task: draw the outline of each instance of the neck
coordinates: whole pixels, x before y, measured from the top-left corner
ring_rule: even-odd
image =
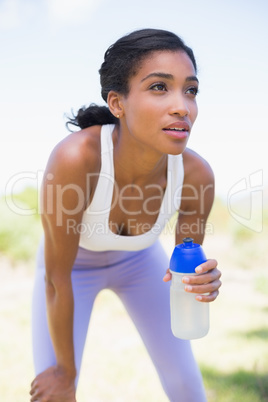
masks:
[[[149,183],[153,183],[166,178],[167,164],[167,155],[156,152],[154,150],[146,148],[146,147],[129,138],[125,139],[118,129],[113,132],[114,148],[114,161],[115,171],[118,179],[120,176],[120,181],[129,184],[137,184],[141,185]]]

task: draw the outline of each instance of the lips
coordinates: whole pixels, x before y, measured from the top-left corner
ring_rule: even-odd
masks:
[[[190,129],[189,124],[183,121],[181,122],[179,122],[173,123],[164,128],[164,130],[168,130],[181,131],[189,131]]]
[[[190,129],[190,128],[189,124],[183,121],[178,122],[174,123],[173,123],[163,128],[163,131],[170,136],[174,137],[175,138],[182,139],[187,137],[189,133]]]

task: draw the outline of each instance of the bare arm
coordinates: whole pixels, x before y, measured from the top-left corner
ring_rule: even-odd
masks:
[[[207,220],[213,204],[214,198],[214,175],[209,165],[200,156],[189,150],[187,150],[184,156],[185,178],[183,186],[181,204],[176,229],[176,244],[182,243],[183,237],[194,237],[195,243],[202,244],[205,236],[206,226]]]
[[[48,324],[57,364],[37,376],[33,382],[31,393],[33,402],[37,396],[47,397],[49,401],[75,401],[75,389],[74,384],[76,373],[73,339],[73,318],[74,306],[71,273],[78,249],[79,239],[79,232],[70,228],[70,219],[72,228],[81,223],[83,214],[88,200],[89,191],[87,187],[87,174],[89,167],[87,160],[76,141],[68,141],[55,149],[49,161],[44,177],[42,189],[42,221],[45,235],[46,295]],[[53,399],[56,394],[58,399]]]
[[[209,165],[200,157],[188,149],[184,154],[185,177],[182,195],[181,205],[176,228],[176,244],[181,244],[184,237],[190,237],[194,239],[195,243],[202,244],[205,236],[207,220],[213,204],[214,198],[214,175]],[[209,259],[208,261],[200,266],[198,273],[204,275],[192,276],[185,276],[184,283],[186,284],[185,291],[199,294],[197,295],[198,300],[207,302],[215,300],[218,295],[221,284],[219,279],[221,274],[217,267],[217,261],[213,259]],[[167,281],[171,279],[171,275],[168,269],[163,281]],[[203,295],[203,293],[208,293],[208,295]]]

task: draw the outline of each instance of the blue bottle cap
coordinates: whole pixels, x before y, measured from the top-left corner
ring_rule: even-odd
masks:
[[[195,273],[195,268],[202,263],[207,261],[205,254],[202,248],[199,244],[196,244],[192,238],[187,237],[183,239],[183,243],[175,246],[175,247],[170,260],[170,270],[174,272],[183,273]]]

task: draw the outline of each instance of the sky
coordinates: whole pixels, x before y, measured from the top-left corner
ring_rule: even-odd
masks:
[[[268,2],[264,0],[157,0],[150,1],[102,0],[0,0],[0,170],[0,194],[18,191],[26,185],[39,186],[49,155],[54,146],[67,135],[64,116],[91,102],[105,104],[101,98],[98,70],[103,60],[103,55],[110,44],[127,33],[140,28],[161,28],[175,32],[193,49],[197,60],[200,91],[197,100],[199,107],[199,115],[192,131],[188,146],[204,157],[213,168],[216,180],[216,195],[226,200],[231,194],[238,193],[242,195],[253,187],[260,188],[268,185],[267,161],[268,111],[268,81],[267,77],[268,65],[267,45],[268,41]]]

